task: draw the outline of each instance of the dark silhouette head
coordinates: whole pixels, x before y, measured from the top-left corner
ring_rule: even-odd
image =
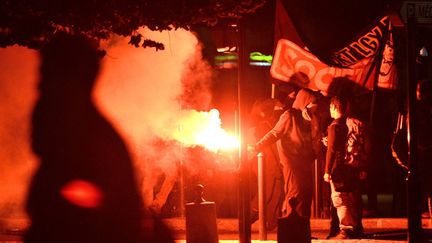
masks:
[[[100,60],[102,53],[97,47],[96,43],[81,35],[69,35],[65,33],[59,33],[45,46],[41,49],[41,80],[40,87],[42,92],[49,90],[55,90],[62,93],[90,93],[99,70]]]
[[[278,92],[276,97],[282,102],[285,107],[285,109],[291,108],[292,105],[298,92],[301,88],[301,87],[294,83],[290,82],[285,83],[285,82],[278,85]]]

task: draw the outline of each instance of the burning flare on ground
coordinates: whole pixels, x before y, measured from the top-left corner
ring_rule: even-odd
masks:
[[[233,150],[239,147],[239,141],[236,136],[230,134],[221,127],[221,120],[219,116],[219,112],[217,109],[213,109],[208,112],[189,110],[182,111],[178,123],[178,129],[173,135],[174,139],[186,146],[193,146],[200,145],[211,151],[216,152],[222,150]]]

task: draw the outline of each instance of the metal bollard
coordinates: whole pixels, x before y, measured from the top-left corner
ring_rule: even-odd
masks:
[[[214,202],[205,201],[203,197],[203,193],[204,187],[200,184],[196,186],[196,196],[195,201],[191,203],[187,203],[185,208],[186,224],[186,243],[215,243],[219,242],[218,238],[216,216],[216,210]]]
[[[259,152],[257,156],[258,160],[258,191],[259,223],[259,240],[262,241],[267,240],[267,220],[266,199],[266,188],[265,181],[266,177],[265,174],[266,170],[265,165],[264,154]]]

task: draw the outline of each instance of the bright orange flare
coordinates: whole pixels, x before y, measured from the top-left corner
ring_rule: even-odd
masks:
[[[236,137],[226,132],[221,126],[221,121],[219,116],[219,112],[217,109],[213,109],[208,112],[186,111],[183,112],[180,123],[180,127],[174,135],[174,138],[186,146],[200,145],[212,151],[216,152],[220,150],[229,150],[238,148],[239,142]]]
[[[89,208],[96,208],[100,206],[103,198],[103,194],[101,190],[95,185],[90,182],[82,180],[73,180],[68,183],[62,188],[60,192],[63,197],[68,201],[73,204],[80,207]]]

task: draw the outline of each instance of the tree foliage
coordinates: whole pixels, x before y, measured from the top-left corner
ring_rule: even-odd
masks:
[[[192,26],[199,24],[214,25],[222,18],[239,18],[244,15],[253,12],[264,4],[265,0],[2,0],[0,7],[0,48],[16,44],[34,49],[38,49],[58,31],[64,31],[72,34],[81,33],[97,40],[107,39],[112,33],[130,37],[130,43],[136,46],[151,46],[157,48],[164,48],[159,44],[140,35],[137,31],[140,27],[147,27],[151,30],[161,31],[182,28],[188,29]]]

